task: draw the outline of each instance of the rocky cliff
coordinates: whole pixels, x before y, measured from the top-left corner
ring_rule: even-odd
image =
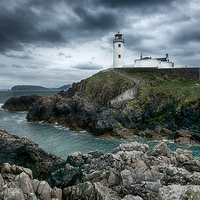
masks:
[[[98,135],[108,133],[112,135],[119,135],[119,131],[127,131],[120,124],[113,116],[113,110],[108,108],[108,101],[116,97],[128,89],[134,87],[135,83],[128,79],[120,76],[112,72],[100,72],[92,77],[82,81],[78,83],[74,83],[71,88],[67,91],[62,91],[53,97],[43,97],[32,106],[26,118],[30,121],[39,121],[41,120],[52,123],[57,122],[62,125],[64,125],[76,130],[85,129],[88,131]]]
[[[199,82],[195,80],[190,80],[186,77],[167,74],[166,72],[152,73],[138,73],[128,74],[129,77],[134,76],[133,80],[120,75],[112,71],[101,72],[89,78],[78,83],[74,83],[68,91],[62,91],[51,98],[43,97],[31,107],[27,117],[28,121],[44,121],[52,123],[57,122],[61,124],[78,130],[83,129],[98,135],[103,134],[110,134],[114,136],[126,137],[132,134],[137,134],[144,137],[155,138],[166,137],[176,139],[176,142],[187,143],[193,140],[200,140],[199,134],[200,130],[199,125],[200,121],[200,101]],[[134,90],[133,95],[130,99],[124,98],[122,94],[131,88]]]

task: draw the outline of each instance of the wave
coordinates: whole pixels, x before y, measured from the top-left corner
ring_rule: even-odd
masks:
[[[53,124],[53,127],[57,128],[55,129],[64,130],[69,130],[69,128],[65,127],[61,126],[63,125],[58,125],[57,121],[56,123]]]
[[[2,106],[5,104],[1,103],[0,104],[0,109],[4,110],[3,109]]]

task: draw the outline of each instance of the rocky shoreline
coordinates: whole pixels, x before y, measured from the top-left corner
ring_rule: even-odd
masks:
[[[184,144],[189,144],[200,140],[200,129],[199,125],[200,113],[200,100],[196,99],[189,102],[184,103],[171,94],[166,94],[165,91],[147,92],[139,89],[140,87],[148,84],[132,77],[132,79],[126,75],[120,76],[119,72],[112,71],[101,72],[89,78],[78,83],[73,83],[72,87],[66,91],[62,91],[52,97],[48,97],[30,96],[10,99],[4,104],[3,108],[13,111],[17,111],[28,110],[27,121],[41,121],[51,123],[57,123],[75,130],[86,130],[91,133],[98,135],[108,135],[125,138],[130,137],[134,134],[152,139],[160,139],[164,137],[172,139],[177,143]],[[169,82],[170,76],[166,74],[162,78],[156,76],[155,80],[150,82],[150,86],[146,87],[151,87],[164,81],[164,79]],[[132,99],[123,99],[127,95],[121,95],[130,90],[133,91]]]
[[[43,199],[47,200],[90,199],[99,199],[105,200],[110,199],[117,200],[131,200],[135,199],[140,200],[176,200],[186,199],[195,200],[200,198],[200,158],[193,157],[190,151],[178,149],[173,153],[163,141],[150,150],[148,145],[135,142],[120,145],[115,149],[113,153],[106,153],[98,150],[86,153],[76,152],[70,154],[66,160],[62,160],[54,155],[48,154],[32,141],[25,137],[19,138],[18,136],[12,135],[3,130],[0,130],[1,173],[0,176],[0,199],[31,200]]]

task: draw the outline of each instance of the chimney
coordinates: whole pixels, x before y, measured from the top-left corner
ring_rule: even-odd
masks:
[[[166,61],[170,62],[169,61],[169,57],[167,53],[166,55]]]

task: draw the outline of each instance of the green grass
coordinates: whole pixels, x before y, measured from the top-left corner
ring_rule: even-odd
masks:
[[[167,72],[162,71],[160,72],[153,72],[149,73],[145,72],[135,73],[126,73],[132,76],[141,80],[145,81],[146,84],[140,87],[139,90],[138,94],[136,99],[128,102],[129,106],[131,107],[139,103],[142,109],[145,105],[150,99],[150,94],[153,93],[162,93],[166,95],[166,96],[170,96],[174,97],[178,101],[180,106],[184,105],[186,106],[197,103],[200,98],[200,81],[196,80],[187,80],[185,77],[181,76],[175,76],[165,73]],[[166,81],[164,77],[164,76],[167,75],[168,79]],[[156,79],[160,79],[161,81],[156,82]],[[152,82],[154,82],[154,85],[152,85]],[[198,85],[194,84],[199,84],[199,87]]]
[[[186,81],[184,82],[176,80],[173,80],[169,81],[165,81],[153,87],[149,87],[150,93],[155,92],[162,92],[168,95],[172,95],[174,97],[182,103],[188,102],[195,103],[195,100],[197,103],[197,99],[200,99],[200,86],[196,86],[195,84],[200,84],[200,81],[194,80]]]
[[[117,94],[122,92],[119,91],[125,91],[131,87],[134,87],[135,83],[132,81],[124,77],[118,75],[111,71],[112,72],[100,72],[87,79],[86,78],[87,83],[85,93],[86,97],[90,99],[93,98],[95,98],[95,93],[96,95],[99,93],[107,93],[107,95],[109,95],[108,93],[112,93]]]

